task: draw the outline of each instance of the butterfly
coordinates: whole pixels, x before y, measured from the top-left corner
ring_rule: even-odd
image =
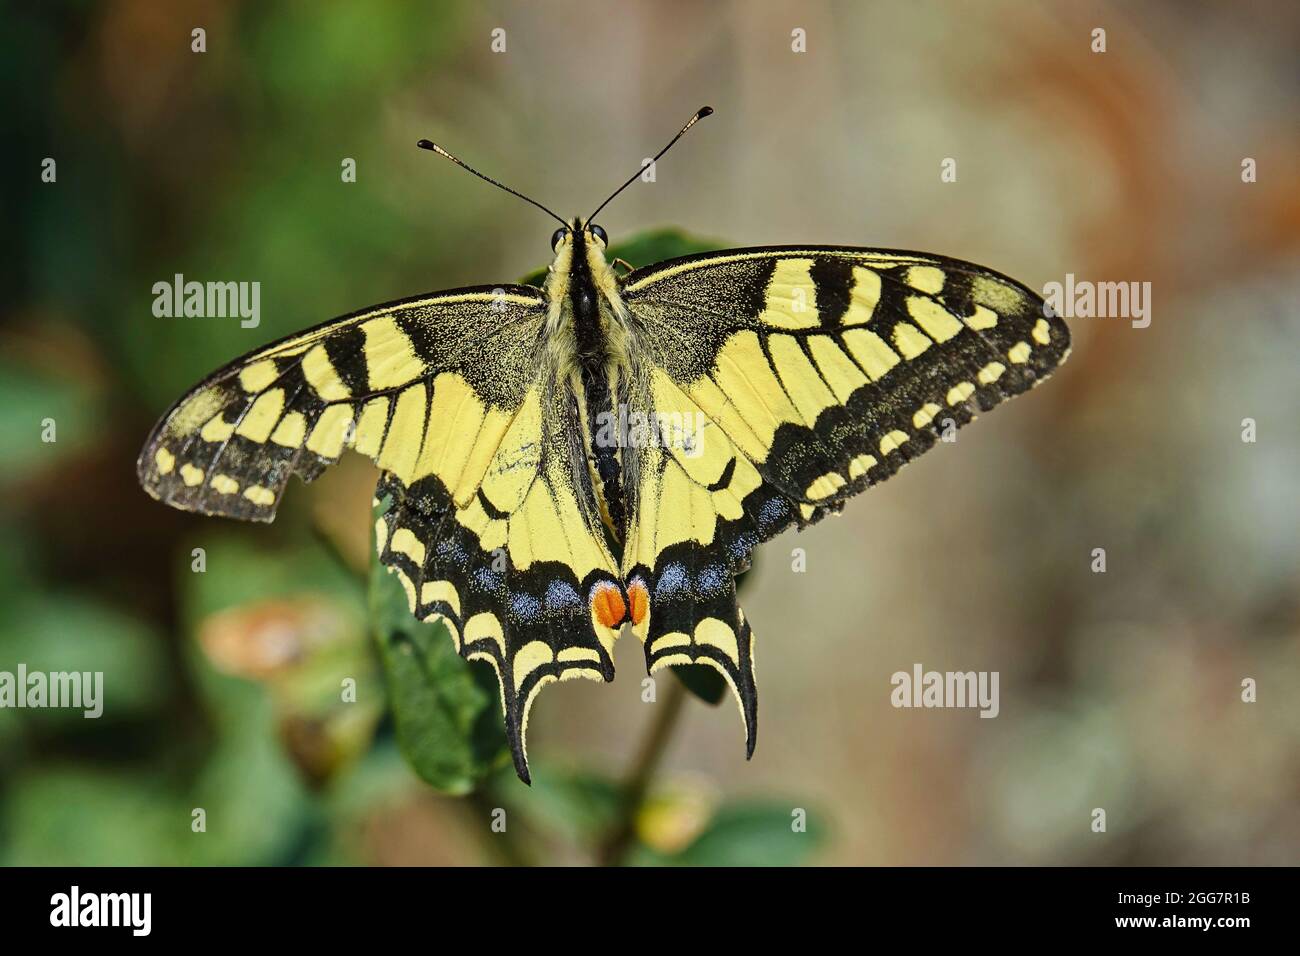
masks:
[[[478,286],[420,296],[365,309],[257,349],[217,371],[176,402],[155,426],[138,460],[138,478],[151,496],[186,511],[270,522],[291,474],[309,482],[349,449],[375,460],[381,472],[375,499],[388,505],[375,525],[379,560],[401,580],[416,618],[443,621],[463,658],[488,661],[499,680],[507,736],[519,778],[529,783],[525,730],[534,696],[547,683],[579,677],[611,681],[614,639],[627,627],[641,642],[650,674],[673,665],[706,665],[721,673],[738,702],[750,757],[758,730],[753,631],[736,598],[735,581],[761,542],[841,510],[848,498],[888,478],[946,434],[1045,379],[1068,355],[1069,330],[1027,286],[975,264],[923,253],[815,245],[746,248],[688,256],[634,269],[608,259],[609,237],[593,219],[640,171],[587,217],[568,221],[423,139],[420,144],[557,218],[552,263],[541,285]],[[711,110],[694,115],[654,160]]]

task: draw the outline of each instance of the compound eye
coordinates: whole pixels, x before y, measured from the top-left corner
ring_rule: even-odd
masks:
[[[607,233],[601,226],[593,224],[589,227],[591,232],[604,246],[608,247],[609,241]]]
[[[553,253],[557,250],[559,244],[568,232],[567,227],[561,227],[554,232],[551,238],[551,244]]]

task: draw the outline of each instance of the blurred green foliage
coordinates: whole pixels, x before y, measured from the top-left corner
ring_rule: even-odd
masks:
[[[792,866],[806,863],[826,838],[823,828],[815,819],[807,820],[806,829],[797,829],[791,806],[771,801],[745,801],[722,807],[697,837],[684,848],[674,853],[665,853],[642,847],[633,853],[632,861],[639,865],[709,866]]]

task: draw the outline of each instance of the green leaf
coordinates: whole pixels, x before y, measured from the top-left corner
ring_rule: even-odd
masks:
[[[724,248],[726,244],[689,235],[675,228],[664,228],[640,233],[625,241],[611,245],[608,255],[610,259],[620,258],[638,268],[668,259]],[[545,280],[547,269],[543,268],[528,275],[522,280],[523,284],[541,286]]]
[[[668,259],[725,248],[727,244],[690,235],[678,229],[669,227],[642,232],[625,241],[611,245],[610,258],[620,258],[638,268]]]
[[[824,841],[825,834],[814,813],[808,813],[805,832],[794,830],[795,807],[768,801],[734,804],[721,809],[701,835],[682,851],[668,856],[641,846],[632,861],[639,865],[702,866],[792,866],[805,863]]]
[[[399,580],[376,559],[372,561],[370,588],[371,621],[380,650],[401,751],[419,776],[441,792],[467,794],[508,757],[495,675],[487,664],[465,662],[457,653],[450,634],[443,624],[416,621],[409,609],[406,594]],[[377,519],[387,504],[381,504],[375,515]]]

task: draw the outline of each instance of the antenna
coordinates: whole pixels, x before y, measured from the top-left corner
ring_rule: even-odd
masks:
[[[695,113],[692,117],[662,150],[652,158],[651,165],[660,158],[693,126],[701,119],[710,115],[714,112],[710,106],[704,106]],[[591,215],[587,217],[586,222],[590,223],[603,208],[626,188],[641,176],[645,168],[644,166],[613,192]]]
[[[549,214],[567,228],[568,224],[564,220],[542,204],[505,185],[498,181],[479,172],[440,146],[426,139],[422,139],[416,144],[421,148],[431,151],[447,159],[476,176],[509,193],[531,204]]]

